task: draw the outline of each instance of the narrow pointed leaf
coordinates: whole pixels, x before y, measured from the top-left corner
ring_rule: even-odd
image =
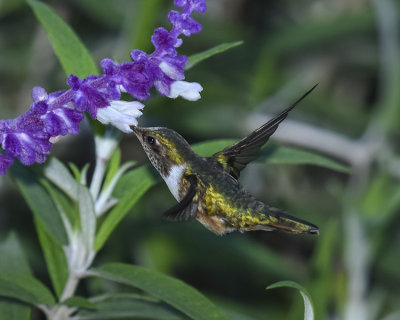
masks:
[[[73,229],[79,224],[79,214],[77,206],[77,200],[72,200],[70,197],[57,187],[50,183],[44,178],[39,178],[40,182],[44,186],[51,197],[59,212],[64,222],[69,224]]]
[[[57,297],[61,297],[64,287],[68,278],[68,266],[65,254],[62,246],[52,240],[48,234],[46,230],[38,219],[35,219],[35,224],[39,239],[44,255],[46,262],[47,267],[54,289],[56,293]]]
[[[136,48],[145,51],[151,50],[151,45],[149,41],[154,30],[158,25],[158,18],[155,12],[160,12],[162,9],[165,2],[164,0],[148,0],[144,1],[135,1],[133,9],[133,18],[130,12],[124,18],[128,20],[127,25],[126,40],[127,52],[132,48]]]
[[[96,309],[96,305],[94,303],[90,302],[90,300],[84,297],[78,296],[74,296],[62,302],[62,304],[71,307],[75,307],[89,309]]]
[[[38,180],[35,174],[28,168],[17,163],[10,168],[10,171],[27,203],[34,215],[40,222],[52,239],[62,245],[68,244],[68,238],[61,218],[57,208],[46,189]]]
[[[0,244],[0,273],[4,271],[12,271],[23,274],[30,275],[31,272],[27,257],[23,250],[21,245],[15,233],[10,232],[6,238]]]
[[[68,165],[73,174],[76,181],[79,181],[80,179],[80,177],[81,173],[79,169],[76,165],[77,164],[71,163],[73,162],[69,162]]]
[[[120,199],[119,203],[109,212],[96,235],[95,244],[95,251],[99,251],[103,246],[105,242],[119,223],[147,190],[157,181],[149,172],[147,167],[142,167],[131,171],[124,175],[119,181],[114,191],[114,196]]]
[[[0,272],[14,271],[23,274],[29,275],[31,272],[26,256],[19,242],[17,237],[14,233],[10,233],[2,243],[0,243]],[[27,320],[31,319],[31,312],[30,307],[17,301],[0,297],[0,319],[10,319]]]
[[[258,161],[264,161],[273,164],[306,164],[319,166],[334,170],[339,172],[348,173],[350,172],[350,168],[344,165],[337,161],[317,153],[309,151],[299,149],[291,147],[287,147],[274,145],[269,145],[262,149]]]
[[[96,229],[96,216],[92,197],[89,190],[84,185],[79,185],[79,192],[78,199],[80,218],[81,225],[81,229],[84,239],[86,247],[89,251],[93,250],[94,244],[94,237]]]
[[[31,320],[31,307],[28,305],[17,300],[0,297],[0,319],[5,320],[13,319],[22,320]]]
[[[212,48],[197,54],[191,55],[185,68],[185,70],[188,70],[200,62],[211,57],[215,55],[226,51],[230,49],[240,45],[243,44],[243,41],[237,41],[235,42],[223,43]]]
[[[52,156],[47,162],[43,169],[43,172],[47,179],[54,183],[58,187],[62,190],[72,199],[76,200],[78,193],[78,184],[65,165],[57,159]]]
[[[146,299],[131,298],[127,296],[117,296],[113,298],[93,303],[96,309],[88,310],[82,310],[78,312],[79,319],[118,319],[122,318],[137,319],[146,319],[169,320],[182,320],[187,318],[183,314],[164,303],[160,302],[145,300]]]
[[[297,289],[300,293],[303,299],[304,303],[305,310],[304,315],[304,320],[314,320],[314,310],[311,297],[305,288],[303,287],[299,284],[295,282],[291,281],[281,281],[275,283],[271,285],[266,288],[267,290],[275,288],[289,287]]]
[[[45,305],[51,306],[55,304],[55,300],[49,289],[40,282],[40,281],[29,275],[12,272],[0,272],[0,296],[17,299],[17,300],[22,301],[29,304],[36,305],[44,304]]]
[[[93,270],[92,274],[101,277],[138,288],[147,292],[153,296],[162,300],[187,315],[192,319],[199,320],[227,319],[219,310],[216,306],[198,291],[192,287],[179,280],[163,274],[138,266],[115,263],[116,264],[108,264]]]
[[[110,160],[107,165],[107,173],[104,182],[103,186],[103,190],[107,187],[110,182],[119,169],[121,157],[121,152],[119,148],[117,148],[114,152]]]
[[[75,33],[68,24],[64,21],[47,5],[45,3],[33,0],[26,0],[33,10],[37,18],[41,23],[47,34],[57,56],[66,74],[74,74],[81,78],[85,77],[91,74],[97,74],[98,72],[96,65],[86,48]]]

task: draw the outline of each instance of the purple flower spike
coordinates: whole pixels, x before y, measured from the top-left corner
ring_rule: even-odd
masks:
[[[112,59],[105,59],[100,63],[105,74],[98,76],[91,75],[82,80],[74,75],[69,76],[67,82],[71,89],[48,94],[42,87],[34,87],[32,91],[33,102],[29,110],[14,120],[0,120],[0,143],[5,153],[0,152],[0,174],[4,174],[15,158],[19,159],[24,165],[30,165],[36,162],[44,162],[54,142],[61,136],[68,134],[77,134],[79,130],[79,124],[83,120],[85,110],[93,117],[104,124],[110,124],[127,133],[132,131],[131,126],[137,125],[137,118],[142,114],[143,104],[137,101],[121,101],[121,92],[127,92],[133,97],[139,100],[147,100],[150,96],[150,89],[154,86],[161,95],[172,98],[182,97],[188,100],[199,100],[202,89],[201,85],[197,83],[184,81],[185,77],[183,68],[187,63],[187,57],[177,55],[176,49],[182,45],[181,33],[187,36],[201,31],[201,25],[190,17],[193,11],[204,12],[206,8],[205,0],[175,0],[175,5],[182,8],[182,12],[173,11],[169,12],[169,19],[173,26],[171,32],[163,28],[156,28],[151,39],[155,49],[153,53],[149,54],[139,50],[131,50],[131,62],[124,62],[118,65]]]

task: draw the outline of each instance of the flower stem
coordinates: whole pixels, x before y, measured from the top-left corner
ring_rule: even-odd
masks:
[[[67,281],[60,299],[60,301],[64,301],[69,298],[73,296],[79,283],[80,278],[76,276],[77,275],[72,272],[71,271]]]
[[[92,179],[90,186],[90,191],[94,202],[97,198],[102,184],[106,163],[105,159],[98,157],[96,159],[96,163]]]

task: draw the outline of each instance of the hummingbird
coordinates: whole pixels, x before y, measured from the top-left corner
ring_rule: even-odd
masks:
[[[280,230],[294,233],[319,234],[318,227],[306,221],[293,216],[283,211],[258,201],[255,197],[245,190],[238,180],[241,172],[247,164],[256,158],[262,146],[266,143],[282,121],[287,117],[289,112],[316,87],[316,85],[289,107],[246,137],[209,157],[203,157],[196,154],[186,140],[178,133],[171,129],[163,127],[144,127],[132,126],[133,130],[149,159],[166,183],[170,191],[178,203],[164,213],[164,217],[173,221],[179,221],[194,218],[215,234],[223,235],[237,230],[241,232],[259,230],[269,231],[274,230]]]

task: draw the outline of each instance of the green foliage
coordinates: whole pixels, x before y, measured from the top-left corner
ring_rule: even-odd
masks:
[[[121,158],[121,152],[119,148],[117,148],[113,154],[108,164],[108,167],[107,174],[104,181],[104,187],[107,187],[117,172],[120,166]]]
[[[152,34],[153,30],[156,26],[156,22],[158,18],[157,14],[153,13],[158,12],[162,9],[163,1],[161,0],[148,0],[146,1],[135,2],[134,7],[131,6],[132,11],[133,15],[128,21],[126,40],[126,46],[127,52],[124,53],[124,57],[128,57],[128,53],[130,49],[135,48],[142,50],[151,51],[151,46],[149,40]]]
[[[43,285],[40,281],[29,275],[21,273],[15,272],[2,272],[0,275],[0,296],[16,299],[23,302],[37,306],[41,304],[51,306],[56,303],[54,298],[48,288]]]
[[[13,271],[19,274],[30,275],[31,271],[25,254],[19,241],[16,235],[10,232],[5,240],[0,245],[0,273]],[[31,319],[31,312],[30,307],[15,300],[0,299],[0,318],[5,319],[10,319],[27,320]]]
[[[101,249],[112,232],[118,224],[146,191],[155,183],[156,179],[148,172],[148,168],[142,167],[125,174],[116,187],[114,193],[115,196],[120,199],[119,203],[110,212],[100,227],[95,240],[95,250],[97,251]]]
[[[38,219],[47,233],[54,241],[60,245],[68,244],[68,241],[66,231],[58,210],[49,194],[47,193],[46,189],[39,181],[37,176],[28,168],[18,164],[16,164],[10,170],[20,190],[36,219]]]
[[[274,283],[266,288],[267,290],[276,288],[289,287],[299,290],[304,302],[304,320],[314,320],[314,312],[312,300],[310,295],[304,287],[297,283],[292,281],[282,281]]]
[[[187,315],[193,319],[197,320],[226,319],[212,303],[195,289],[187,285],[181,281],[151,270],[137,266],[120,264],[108,264],[94,270],[94,275],[125,284],[141,289],[166,302]]]
[[[62,302],[64,303],[61,304],[72,307],[76,307],[84,309],[97,309],[96,305],[88,300],[87,298],[79,296],[73,296]]]
[[[58,298],[60,298],[68,277],[68,266],[64,251],[61,245],[53,241],[44,228],[41,224],[40,220],[35,219],[35,225],[46,262],[47,268],[56,294]]]
[[[144,319],[175,320],[187,319],[183,314],[163,303],[159,301],[131,294],[112,294],[104,297],[94,298],[91,300],[96,300],[93,305],[95,305],[95,309],[91,310],[83,310],[79,312],[79,317],[82,319],[97,319],[101,318],[114,319],[123,318]]]
[[[202,61],[207,59],[216,55],[224,52],[235,47],[243,44],[243,41],[235,41],[237,42],[223,43],[218,45],[214,47],[203,52],[202,52],[192,55],[189,57],[187,65],[185,66],[185,70],[188,70],[192,68]]]
[[[57,56],[66,74],[66,75],[73,74],[81,78],[85,77],[91,74],[97,74],[98,72],[96,65],[85,47],[68,24],[63,21],[50,7],[42,2],[31,0],[26,1],[30,5],[36,16],[44,28],[47,34]]]

